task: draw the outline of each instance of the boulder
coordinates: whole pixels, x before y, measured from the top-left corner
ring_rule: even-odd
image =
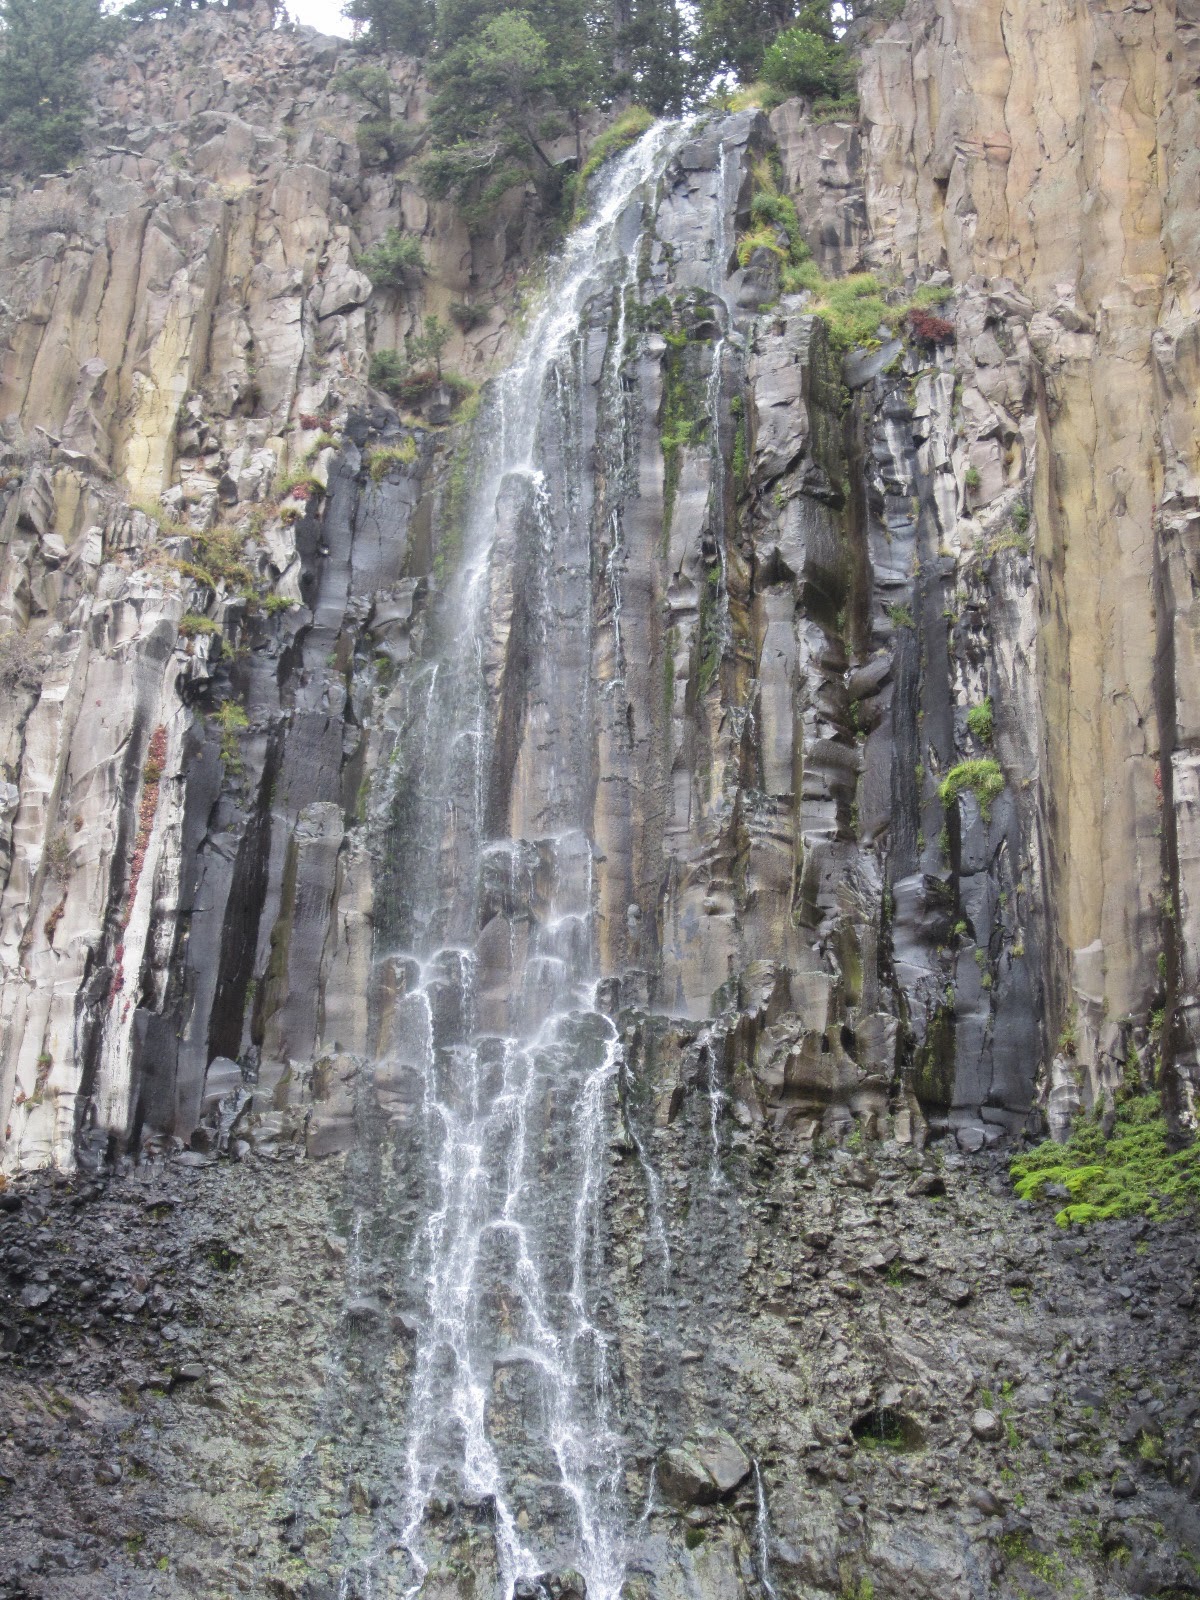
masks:
[[[751,1460],[729,1433],[721,1429],[708,1430],[662,1452],[657,1463],[657,1482],[664,1496],[675,1505],[688,1506],[711,1504],[727,1496],[743,1482],[751,1471]]]

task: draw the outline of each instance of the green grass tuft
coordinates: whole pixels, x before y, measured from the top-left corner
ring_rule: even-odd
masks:
[[[591,146],[588,157],[580,173],[580,182],[584,183],[599,170],[604,163],[633,144],[652,126],[655,119],[652,113],[642,106],[633,105],[622,113],[612,125],[601,133]]]
[[[967,713],[967,725],[972,735],[981,743],[987,744],[991,743],[993,732],[993,709],[991,697],[987,697],[979,704],[970,708]]]
[[[412,435],[407,435],[396,444],[380,447],[371,451],[368,456],[367,463],[372,480],[378,484],[394,466],[412,466],[418,461],[418,454],[416,442]]]
[[[991,805],[1005,787],[1005,780],[997,762],[988,758],[967,760],[952,767],[939,786],[939,796],[945,806],[953,805],[963,792],[969,790],[974,794],[985,822],[990,820]]]

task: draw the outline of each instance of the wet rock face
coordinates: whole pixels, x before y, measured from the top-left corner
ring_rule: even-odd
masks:
[[[1023,481],[1020,451],[998,508],[965,525],[961,473],[1004,432],[983,399],[952,415],[952,355],[912,349],[848,376],[857,387],[849,422],[840,366],[801,300],[777,301],[770,262],[738,270],[734,246],[749,217],[752,167],[775,137],[763,117],[746,113],[681,140],[651,217],[630,208],[621,225],[637,282],[584,308],[574,369],[520,419],[538,441],[541,485],[514,472],[496,490],[478,727],[489,749],[481,830],[541,856],[543,877],[567,871],[559,839],[570,832],[585,854],[570,867],[610,1009],[649,1004],[698,1021],[723,1013],[705,1059],[745,1063],[756,1086],[740,1109],[837,1131],[857,1117],[919,1139],[929,1118],[976,1147],[1025,1120],[1042,1049],[1038,813],[1020,797],[1037,776],[1031,574],[1018,549],[990,559],[988,538]],[[85,453],[73,432],[33,448],[18,409],[6,497],[13,660],[6,998],[10,1168],[182,1141],[201,1153],[298,1140],[315,1156],[349,1147],[356,1076],[390,1028],[391,987],[370,982],[371,954],[416,945],[430,928],[478,949],[477,999],[503,1028],[531,1018],[512,983],[553,891],[449,908],[479,870],[466,836],[423,854],[418,793],[385,771],[423,717],[483,441],[403,428],[364,391],[368,314],[349,252],[376,232],[389,200],[341,138],[315,161],[264,131],[244,149],[224,128],[196,148],[191,125],[167,120],[139,156],[153,168],[154,227],[187,239],[189,323],[172,301],[141,306],[147,328],[172,327],[194,360],[168,425],[130,412],[90,357],[86,412],[100,430]],[[220,14],[166,30],[103,115],[160,107],[190,48],[250,49],[253,24]],[[1005,678],[994,735],[1010,784],[985,822],[969,795],[945,812],[936,785],[957,758],[978,753],[963,718]],[[200,251],[201,200],[224,230],[238,213],[221,197],[230,161],[259,173],[252,226],[281,240],[247,278],[229,276],[250,246],[229,234]],[[299,33],[264,38],[286,81],[349,117],[326,47]],[[1020,314],[997,300],[964,300],[959,372],[1000,320]],[[1004,390],[1014,418],[1031,384],[1018,339]],[[70,250],[48,235],[57,304],[71,301]],[[812,152],[803,142],[784,154],[803,201]],[[132,341],[120,358],[154,372],[153,346]],[[197,148],[206,153],[189,203],[178,192]],[[123,496],[147,485],[162,496],[151,516]],[[143,205],[149,180],[139,167],[119,192]],[[274,129],[280,106],[262,98],[253,126]],[[49,202],[23,190],[11,200],[14,231],[26,206]],[[246,337],[220,330],[239,305]],[[53,421],[51,396],[26,400]],[[430,221],[434,256],[448,234]]]
[[[1055,1128],[1132,1062],[1149,1067],[1159,971],[1103,1023],[1064,986],[1063,904],[1075,904],[1050,723],[1063,717],[1052,645],[1063,579],[1040,558],[1049,526],[1037,473],[1055,345],[1045,320],[1086,341],[1090,313],[1063,288],[975,274],[945,307],[954,342],[892,338],[841,363],[801,297],[779,299],[772,258],[737,267],[757,160],[774,145],[815,250],[831,272],[881,258],[925,271],[934,259],[879,199],[896,154],[844,122],[812,125],[792,103],[765,119],[749,112],[683,138],[650,220],[628,212],[623,247],[637,254],[636,287],[585,309],[570,384],[529,411],[545,474],[540,489],[515,474],[499,493],[486,636],[487,834],[536,843],[576,828],[590,849],[596,961],[612,1010],[649,1005],[700,1022],[722,1013],[711,1050],[755,1085],[740,1110],[838,1133],[857,1119],[919,1141],[929,1127],[977,1150],[1034,1120]],[[408,177],[366,165],[353,140],[359,113],[329,41],[216,11],[132,35],[116,73],[97,68],[103,145],[76,174],[15,189],[0,205],[15,270],[7,336],[6,609],[11,620],[8,785],[0,839],[7,875],[4,1077],[10,1169],[158,1143],[303,1140],[314,1154],[347,1148],[354,1073],[375,1049],[370,957],[405,931],[404,805],[380,774],[420,707],[421,665],[437,652],[437,605],[461,559],[462,507],[474,469],[470,440],[400,427],[364,385],[368,348],[401,341],[412,297],[371,293],[353,255],[397,219],[426,233],[428,310],[456,291],[466,249],[474,283],[499,294],[514,263],[424,201]],[[138,260],[91,278],[65,219],[89,184],[141,242]],[[506,994],[515,944],[544,910],[495,904],[478,955],[497,1025],[521,1011]],[[194,83],[199,52],[272,62],[271,90]],[[941,786],[961,763],[996,760],[1005,782],[984,805],[969,782],[947,802]],[[468,370],[495,356],[506,325],[501,311],[447,358]],[[393,110],[418,118],[422,84],[397,63]],[[60,336],[85,301],[95,351]],[[1095,943],[1070,958],[1099,972],[1109,960]],[[217,1058],[238,1063],[241,1083],[212,1074]],[[424,878],[430,916],[446,885]],[[456,845],[443,868],[474,871]],[[474,944],[473,910],[453,937]],[[158,495],[154,519],[130,505]]]
[[[694,1439],[665,1450],[656,1462],[656,1478],[658,1486],[667,1500],[678,1506],[711,1504],[731,1494],[751,1473],[751,1462],[736,1441],[725,1430],[711,1430]]]
[[[420,485],[443,444],[422,428],[401,430],[366,384],[370,348],[401,345],[413,318],[473,295],[499,300],[534,237],[533,220],[523,237],[489,239],[468,240],[457,218],[430,211],[410,177],[368,166],[355,141],[364,108],[339,80],[349,47],[250,13],[211,8],[138,29],[93,73],[94,119],[87,158],[73,172],[9,186],[0,198],[0,247],[6,286],[0,349],[0,502],[4,781],[0,796],[1,1091],[5,1169],[101,1161],[125,1149],[196,1140],[200,1154],[241,1141],[307,1140],[314,1154],[345,1147],[347,1053],[367,1049],[371,874],[356,828],[369,786],[362,664],[400,663],[411,653],[414,603],[433,565],[431,503]],[[353,259],[398,222],[425,238],[428,292],[375,295]],[[450,348],[459,371],[487,364],[505,334],[500,308]],[[413,62],[392,64],[394,118],[419,117],[424,92]],[[330,1126],[307,1136],[314,1101]]]

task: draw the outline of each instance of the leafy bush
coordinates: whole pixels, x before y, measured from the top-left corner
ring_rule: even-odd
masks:
[[[1200,1143],[1172,1153],[1169,1144],[1169,1132],[1158,1092],[1119,1098],[1112,1132],[1106,1138],[1100,1118],[1095,1112],[1078,1120],[1069,1140],[1063,1145],[1047,1142],[1012,1162],[1010,1170],[1019,1198],[1036,1201],[1048,1183],[1067,1189],[1070,1198],[1055,1215],[1059,1226],[1140,1215],[1161,1219],[1200,1204]]]
[[[962,793],[968,790],[974,794],[984,821],[990,821],[991,805],[1005,787],[1005,780],[997,762],[988,758],[967,760],[952,767],[939,786],[939,797],[945,806],[953,805]]]
[[[762,64],[762,77],[770,85],[788,94],[839,98],[846,85],[849,66],[846,49],[839,43],[801,26],[788,29],[781,33],[764,53]]]
[[[474,303],[457,301],[450,304],[449,311],[450,318],[461,331],[466,333],[488,321],[493,308],[491,303]]]
[[[402,288],[414,276],[425,271],[426,264],[420,238],[405,234],[398,227],[391,227],[382,241],[362,254],[358,263],[376,288]]]
[[[757,188],[751,203],[751,217],[756,227],[770,227],[783,230],[788,242],[788,258],[792,265],[799,265],[811,259],[811,251],[803,236],[794,201],[781,193],[773,186]]]

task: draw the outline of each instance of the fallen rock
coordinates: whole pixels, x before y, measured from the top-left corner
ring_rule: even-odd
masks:
[[[947,1191],[944,1178],[940,1174],[923,1172],[916,1175],[907,1187],[907,1195],[911,1198],[931,1198],[945,1196]]]
[[[968,1495],[969,1504],[986,1516],[999,1516],[1003,1514],[1003,1508],[1000,1502],[992,1492],[983,1486],[973,1486]]]
[[[668,1501],[680,1506],[711,1504],[732,1492],[751,1472],[751,1461],[733,1438],[725,1430],[713,1429],[663,1451],[658,1458],[657,1483]]]
[[[992,1411],[981,1408],[974,1412],[971,1419],[971,1431],[976,1438],[982,1441],[991,1442],[1000,1439],[1003,1430],[1000,1418]]]

